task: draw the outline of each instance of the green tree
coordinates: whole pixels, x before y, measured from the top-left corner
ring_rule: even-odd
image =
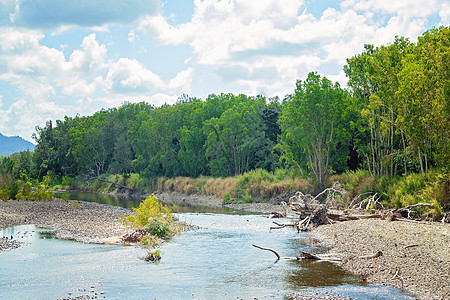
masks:
[[[402,66],[402,60],[411,44],[408,40],[397,36],[394,43],[388,46],[375,47],[371,45],[365,45],[365,51],[347,60],[347,64],[344,69],[349,79],[348,85],[352,88],[355,96],[359,101],[359,106],[361,117],[356,122],[359,137],[355,139],[360,155],[365,158],[365,163],[370,172],[375,175],[394,175],[399,167],[394,163],[400,161],[396,158],[399,154],[399,149],[403,148],[402,156],[406,159],[406,146],[404,138],[404,133],[395,126],[395,120],[397,116],[398,106],[396,94],[399,84],[397,76]]]
[[[396,122],[401,129],[406,132],[407,138],[419,159],[422,172],[427,170],[430,164],[429,160],[434,159],[439,166],[447,167],[450,160],[450,106],[449,102],[450,96],[450,27],[441,27],[426,31],[418,40],[417,45],[408,53],[403,61],[403,68],[399,73],[399,86],[397,94],[400,106],[399,113]]]
[[[297,87],[294,95],[292,99],[284,104],[282,114],[280,120],[281,132],[279,148],[283,153],[283,157],[296,162],[300,168],[305,162],[314,175],[318,186],[322,189],[325,177],[333,166],[332,156],[336,151],[336,145],[340,142],[344,142],[349,136],[347,127],[343,119],[344,113],[350,102],[347,93],[340,87],[338,83],[334,84],[326,78],[311,72],[305,81],[297,80]],[[347,157],[345,150],[341,155]]]
[[[219,118],[214,117],[205,122],[205,131],[207,135],[206,148],[206,155],[212,175],[219,176],[228,176],[241,174],[256,167],[258,163],[265,159],[266,150],[273,147],[270,141],[265,135],[266,128],[262,118],[262,114],[265,107],[264,98],[248,98],[243,95],[238,95],[239,102],[225,111]]]

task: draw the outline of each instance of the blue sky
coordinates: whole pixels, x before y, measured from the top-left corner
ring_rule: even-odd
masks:
[[[296,79],[305,79],[308,72],[315,71],[345,86],[347,81],[343,72],[345,59],[362,52],[364,44],[381,45],[391,43],[396,35],[408,37],[413,41],[426,30],[441,25],[448,26],[450,21],[450,2],[446,0],[349,0],[338,1],[318,0],[193,0],[137,0],[133,1],[111,0],[0,0],[0,132],[6,135],[18,135],[30,140],[35,127],[44,125],[47,120],[61,119],[65,116],[88,115],[102,108],[118,106],[125,101],[133,102],[146,101],[157,106],[166,103],[173,103],[183,94],[203,98],[212,93],[244,93],[248,95],[264,94],[268,97],[283,96],[294,91]]]

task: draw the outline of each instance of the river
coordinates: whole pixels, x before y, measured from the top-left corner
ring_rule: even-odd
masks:
[[[146,252],[137,247],[87,244],[55,239],[50,231],[26,225],[4,229],[0,234],[11,236],[26,243],[22,248],[0,253],[0,299],[43,299],[74,298],[88,295],[97,299],[283,299],[287,293],[297,291],[328,292],[359,299],[414,299],[391,287],[361,284],[358,279],[329,262],[277,261],[272,253],[254,248],[253,244],[275,249],[283,256],[297,256],[299,251],[315,251],[307,240],[309,235],[302,233],[298,234],[289,228],[268,232],[272,222],[266,216],[219,210],[212,212],[198,207],[182,208],[183,213],[178,214],[179,219],[193,225],[200,226],[198,230],[182,233],[160,246],[162,260],[158,263],[149,263],[139,260]],[[83,194],[84,199],[128,207],[137,206],[137,200],[111,198],[100,200],[95,195]],[[70,195],[74,199],[80,199],[80,195]]]

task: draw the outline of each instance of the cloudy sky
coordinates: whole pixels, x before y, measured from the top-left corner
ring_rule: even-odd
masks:
[[[61,119],[65,116],[88,115],[102,108],[118,106],[125,101],[133,102],[146,101],[158,106],[164,103],[173,103],[183,94],[203,98],[212,93],[229,92],[282,97],[294,91],[296,79],[305,79],[308,72],[316,71],[332,80],[347,84],[342,70],[346,59],[361,52],[365,43],[380,45],[392,42],[396,35],[409,37],[413,41],[426,30],[441,25],[448,25],[450,21],[450,2],[446,0],[250,0],[169,0],[165,1],[149,0],[124,1],[120,0],[0,0],[0,132],[6,135],[20,135],[29,141],[36,125],[44,125],[46,120]]]

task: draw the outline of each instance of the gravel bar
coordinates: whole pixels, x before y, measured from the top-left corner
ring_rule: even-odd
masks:
[[[73,202],[59,199],[48,201],[18,201],[14,200],[6,201],[0,201],[0,229],[17,225],[32,224],[36,226],[53,230],[57,238],[74,240],[85,243],[105,243],[116,244],[121,243],[120,238],[125,234],[129,233],[130,229],[122,225],[119,221],[122,217],[128,216],[131,212],[131,210],[118,207],[90,202],[78,201],[78,205],[73,205]],[[16,247],[15,246],[4,239],[0,239],[0,251]]]
[[[362,279],[372,283],[396,287],[414,295],[419,299],[450,299],[450,224],[436,223],[417,223],[401,221],[393,221],[374,219],[349,221],[320,226],[313,231],[313,236],[322,241],[324,245],[328,246],[333,255],[342,257],[342,268],[361,276]],[[371,258],[367,258],[378,252],[382,251],[382,256]]]

